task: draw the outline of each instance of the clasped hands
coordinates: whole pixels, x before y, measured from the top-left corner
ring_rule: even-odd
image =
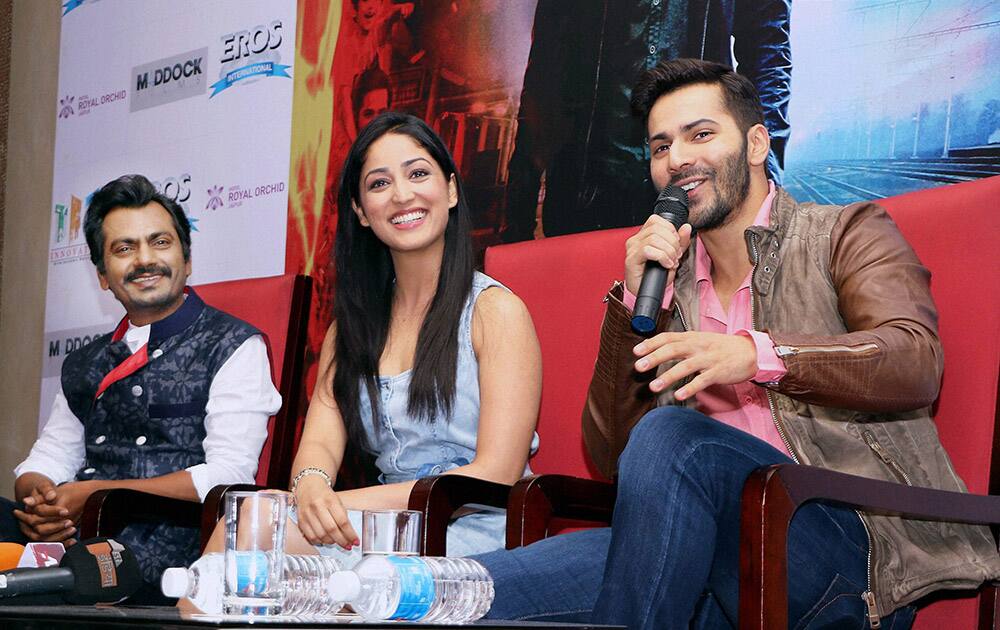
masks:
[[[91,493],[98,489],[94,481],[83,481],[71,482],[56,486],[50,481],[45,480],[36,484],[28,495],[23,498],[24,510],[14,510],[14,515],[19,521],[19,527],[23,534],[32,542],[62,542],[68,546],[76,543],[72,537],[77,531],[76,527],[87,499]]]

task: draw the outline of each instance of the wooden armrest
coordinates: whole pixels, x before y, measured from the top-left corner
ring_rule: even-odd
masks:
[[[908,486],[851,475],[806,465],[780,464],[757,469],[748,478],[743,490],[741,511],[740,600],[739,624],[741,629],[757,628],[762,629],[787,627],[787,536],[789,525],[796,510],[806,501],[821,500],[869,512],[923,519],[983,524],[1000,524],[1000,497],[977,495]]]
[[[468,476],[455,474],[431,476],[417,480],[409,495],[408,508],[422,512],[424,525],[421,542],[421,555],[442,556],[446,555],[446,536],[447,526],[456,510],[466,505],[475,504],[506,508],[511,486]]]
[[[252,484],[221,484],[213,487],[206,496],[200,517],[201,533],[200,550],[204,550],[219,519],[224,515],[225,507],[224,498],[226,493],[230,491],[254,491],[266,489],[265,487]]]
[[[81,540],[99,536],[112,537],[120,533],[125,526],[132,522],[167,522],[196,528],[200,522],[202,506],[199,502],[170,498],[130,489],[106,489],[94,492],[87,499],[81,518],[79,528]]]
[[[610,525],[615,499],[616,489],[613,483],[563,475],[549,474],[545,475],[531,475],[520,480],[513,486],[508,504],[507,549],[526,545],[548,536],[550,521],[554,518],[588,521]]]

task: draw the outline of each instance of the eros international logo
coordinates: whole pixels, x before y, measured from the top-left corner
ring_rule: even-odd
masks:
[[[291,78],[287,71],[291,66],[278,63],[282,60],[279,49],[283,42],[281,20],[274,20],[268,26],[260,25],[247,29],[226,34],[222,37],[223,51],[220,62],[219,80],[212,84],[211,98],[239,83],[248,84],[265,77],[278,77]]]
[[[189,203],[191,199],[192,191],[192,175],[185,173],[175,177],[171,176],[152,182],[154,186],[159,192],[178,203],[182,208],[192,231],[199,231],[196,225],[199,219],[193,218],[190,214]]]
[[[209,52],[206,47],[143,64],[132,69],[130,81],[134,87],[129,110],[133,112],[200,95],[205,93],[207,84],[205,72]]]

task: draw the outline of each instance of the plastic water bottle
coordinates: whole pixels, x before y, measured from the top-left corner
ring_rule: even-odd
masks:
[[[332,575],[342,568],[334,558],[318,555],[301,555],[285,554],[283,577],[285,597],[282,604],[282,616],[305,616],[309,617],[332,616],[342,608],[343,601],[332,601],[328,595],[327,584]],[[223,553],[210,553],[201,557],[187,569],[180,567],[166,569],[161,579],[161,591],[168,597],[187,598],[205,614],[222,614],[225,564]]]
[[[202,556],[188,568],[176,567],[166,569],[161,578],[161,590],[167,597],[187,598],[205,614],[221,614],[223,609],[223,599],[224,553],[210,553]]]
[[[333,558],[320,555],[299,555],[285,554],[284,579],[285,597],[282,608],[282,615],[290,615],[314,617],[335,615],[343,606],[344,602],[331,599],[328,595],[327,584],[331,577],[343,567]]]
[[[484,567],[476,561],[465,558],[369,555],[351,571],[339,571],[330,578],[328,586],[330,599],[348,603],[366,620],[401,620],[446,623],[465,623],[479,619],[487,613],[494,599],[494,588],[492,578]]]

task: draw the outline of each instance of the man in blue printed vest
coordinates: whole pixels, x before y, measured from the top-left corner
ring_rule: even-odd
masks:
[[[272,382],[266,347],[261,333],[250,325],[205,304],[186,283],[191,273],[190,226],[182,208],[140,175],[125,175],[106,184],[94,194],[85,219],[85,234],[101,289],[110,290],[127,312],[116,329],[68,355],[62,367],[61,386],[49,418],[28,457],[15,470],[15,503],[3,498],[0,508],[0,533],[6,541],[64,541],[71,545],[87,496],[100,489],[130,488],[168,497],[202,501],[214,485],[253,482],[268,420],[282,401]],[[117,538],[135,550],[151,595],[165,567],[190,564],[198,555],[198,531],[165,523],[129,525]]]

